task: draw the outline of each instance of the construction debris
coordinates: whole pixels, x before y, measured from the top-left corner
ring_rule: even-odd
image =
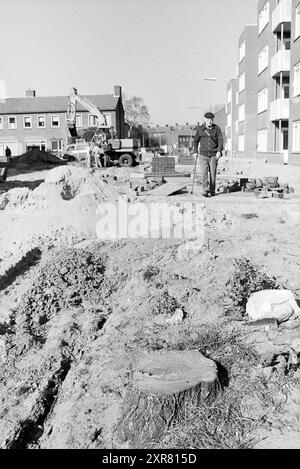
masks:
[[[262,290],[252,294],[249,299],[246,306],[246,311],[250,319],[255,320],[267,318],[275,318],[279,322],[283,322],[287,320],[292,316],[300,316],[300,309],[297,304],[294,296],[292,292],[288,290]]]
[[[187,188],[187,186],[183,184],[179,184],[168,182],[160,186],[155,188],[151,191],[146,194],[146,195],[155,196],[168,196],[173,195]]]

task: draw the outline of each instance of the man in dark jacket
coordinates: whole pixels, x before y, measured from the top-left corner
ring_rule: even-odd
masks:
[[[9,162],[11,158],[11,154],[12,154],[10,149],[7,145],[5,151],[5,156],[7,157],[7,161]]]
[[[213,122],[215,116],[212,112],[208,112],[204,115],[205,123],[198,127],[194,139],[194,150],[196,154],[200,153],[200,162],[202,177],[202,195],[208,198],[208,192],[210,192],[210,197],[215,195],[217,164],[219,159],[222,155],[223,145],[223,138],[221,129]],[[208,185],[208,172],[210,176],[210,182]]]

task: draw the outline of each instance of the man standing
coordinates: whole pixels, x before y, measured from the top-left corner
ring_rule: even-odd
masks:
[[[101,153],[100,148],[98,144],[96,144],[93,146],[93,150],[94,164],[96,168],[98,168],[102,167],[102,164],[100,159],[100,155]]]
[[[223,138],[221,129],[213,122],[215,116],[212,112],[208,112],[204,115],[205,123],[198,127],[194,139],[194,153],[200,153],[200,164],[202,176],[202,195],[208,198],[208,192],[210,192],[210,196],[215,196],[217,165],[219,159],[222,155],[223,145]],[[210,176],[210,181],[208,184],[208,172]]]
[[[86,157],[87,168],[92,168],[93,166],[92,160],[93,158],[93,149],[94,145],[92,141],[89,145],[88,150]]]
[[[7,158],[7,162],[10,162],[11,156],[11,151],[9,147],[7,146],[6,145],[5,151],[5,155]]]

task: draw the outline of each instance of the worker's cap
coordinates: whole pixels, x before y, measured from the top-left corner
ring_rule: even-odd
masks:
[[[204,117],[210,119],[214,119],[215,117],[216,116],[212,113],[210,112],[206,112],[208,113],[205,113]]]

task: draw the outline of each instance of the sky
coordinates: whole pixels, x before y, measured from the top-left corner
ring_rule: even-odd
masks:
[[[120,85],[125,95],[142,97],[149,110],[151,124],[195,123],[203,114],[203,110],[188,107],[200,107],[206,110],[212,105],[225,102],[226,81],[235,76],[238,51],[238,39],[246,24],[256,24],[256,0],[12,0],[0,0],[0,79],[5,85],[6,97],[23,97],[27,88],[36,89],[37,96],[68,95],[72,87],[76,87],[80,95],[97,94],[112,94],[114,85]],[[214,82],[204,81],[204,77],[215,77],[221,80]]]

